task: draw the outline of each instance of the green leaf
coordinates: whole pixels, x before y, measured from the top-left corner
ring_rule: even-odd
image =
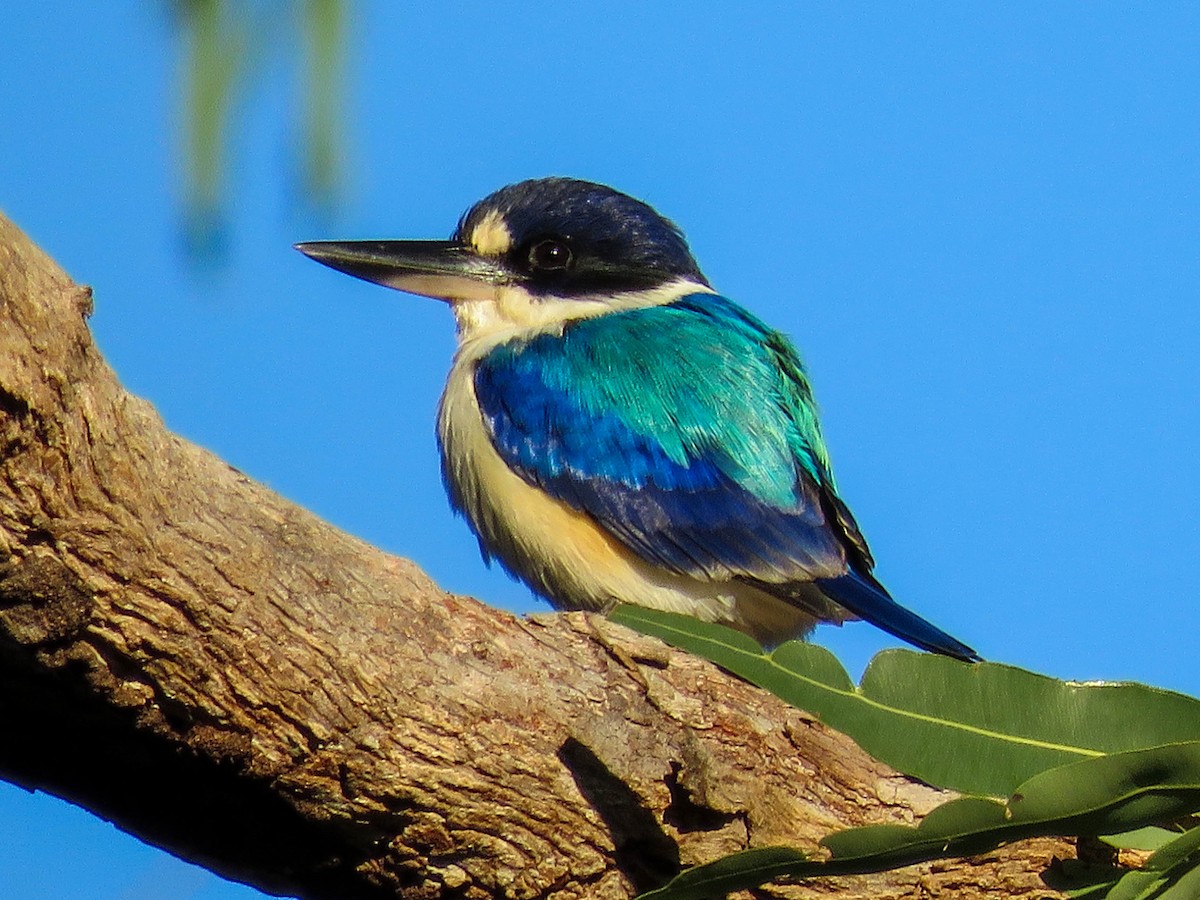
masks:
[[[1139,870],[1127,872],[1105,895],[1106,900],[1146,900],[1155,896],[1160,889],[1166,885],[1168,879],[1159,873],[1152,873]]]
[[[998,797],[1007,796],[1034,774],[1067,763],[1145,747],[1200,739],[1200,700],[1139,684],[1064,682],[1005,665],[990,663],[969,664],[938,655],[902,650],[887,650],[873,658],[857,688],[833,655],[817,645],[789,641],[768,655],[744,634],[685,616],[623,605],[611,615],[612,619],[704,657],[810,713],[856,741],[868,753],[900,771],[939,787]]]
[[[634,629],[660,638],[673,646],[682,647],[707,658],[707,654],[700,651],[706,647],[726,647],[731,653],[743,654],[749,659],[764,656],[759,644],[744,633],[719,625],[702,621],[691,616],[681,615],[629,604],[623,604],[616,607],[609,615],[609,619]]]
[[[1114,833],[1180,817],[1200,809],[1200,742],[1187,742],[1114,754],[1064,765],[1038,774],[1020,785],[1008,802],[1009,819],[1012,824],[1054,822],[1062,834],[1087,834]]]
[[[1146,826],[1146,827],[1118,834],[1101,836],[1100,840],[1114,848],[1143,851],[1156,851],[1179,836],[1179,832],[1156,826]]]
[[[736,854],[710,865],[693,868],[665,887],[643,896],[660,900],[721,896],[723,892],[754,887],[769,879],[786,876],[796,878],[882,871],[940,858],[980,854],[1008,842],[1036,836],[1110,833],[1139,827],[1164,818],[1177,818],[1200,808],[1200,741],[1138,750],[1071,763],[1037,775],[1021,784],[1006,804],[987,798],[970,797],[953,800],[934,809],[917,826],[881,825],[851,829],[829,835],[821,843],[832,853],[829,861],[819,862],[797,857]],[[1131,892],[1126,900],[1149,895],[1172,879],[1200,845],[1199,829],[1192,829],[1151,856],[1146,871],[1133,878],[1126,874],[1111,890]],[[676,893],[675,888],[686,878],[687,893]],[[1087,887],[1084,894],[1091,895],[1095,886]]]
[[[1144,869],[1164,872],[1178,865],[1200,850],[1200,827],[1195,827],[1183,833],[1157,851],[1145,862]]]
[[[1065,893],[1070,897],[1091,900],[1105,896],[1112,888],[1129,871],[1108,865],[1082,862],[1076,859],[1055,860],[1042,875],[1042,879],[1049,888]]]
[[[801,852],[790,848],[772,847],[744,851],[729,855],[717,861],[685,871],[664,887],[638,895],[637,900],[707,900],[724,897],[731,892],[755,887],[775,878],[782,871],[802,871],[807,867],[820,865],[811,861]]]
[[[826,836],[820,843],[831,851],[833,861],[858,860],[871,867],[861,871],[874,871],[902,866],[945,856],[973,855],[995,847],[1011,829],[1004,804],[993,799],[968,797],[950,801],[934,809],[916,826],[878,825],[849,829]]]
[[[1128,870],[1105,866],[1086,865],[1074,860],[1063,860],[1044,876],[1047,885],[1072,897],[1111,900],[1160,900],[1164,898],[1187,900],[1200,896],[1200,826],[1181,833],[1154,827],[1147,827],[1118,837],[1132,839],[1121,846],[1140,840],[1139,836],[1146,832],[1147,843],[1159,843],[1164,837],[1168,838],[1140,869]]]
[[[1194,900],[1200,896],[1200,866],[1194,864],[1182,874],[1162,892],[1157,895],[1157,900]]]
[[[1128,752],[1077,762],[1038,774],[1021,785],[1005,805],[986,798],[960,798],[933,809],[918,826],[869,826],[830,834],[821,843],[830,850],[834,861],[852,858],[904,864],[940,857],[978,854],[1005,842],[1036,836],[1066,834],[1093,834],[1109,830],[1116,823],[1126,830],[1166,818],[1174,818],[1200,808],[1200,741]],[[1188,833],[1159,851],[1166,864],[1186,849]]]

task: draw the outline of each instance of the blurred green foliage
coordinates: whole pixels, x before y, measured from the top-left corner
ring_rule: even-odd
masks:
[[[347,6],[343,0],[172,0],[184,52],[181,72],[183,113],[183,196],[188,245],[204,256],[217,248],[227,210],[231,136],[235,109],[257,80],[271,71],[265,64],[269,53],[285,53],[300,58],[299,96],[297,106],[302,197],[318,206],[329,207],[336,198],[343,158],[342,87]]]

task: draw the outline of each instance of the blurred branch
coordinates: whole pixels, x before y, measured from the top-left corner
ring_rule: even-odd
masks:
[[[308,0],[305,9],[306,34],[307,38],[305,108],[305,176],[310,195],[319,200],[331,201],[336,192],[341,164],[342,107],[340,78],[343,71],[345,8],[341,0]]]
[[[192,250],[210,254],[219,247],[226,214],[231,139],[238,103],[254,80],[270,70],[264,63],[267,51],[292,47],[301,57],[301,122],[294,131],[302,135],[300,151],[304,194],[321,207],[333,203],[340,174],[342,129],[341,95],[346,13],[344,0],[306,0],[301,4],[239,0],[174,0],[185,50],[182,76],[185,222]]]
[[[185,192],[187,223],[193,246],[208,246],[219,227],[224,194],[224,180],[227,167],[228,135],[235,87],[240,76],[245,75],[247,40],[243,22],[228,15],[228,4],[219,0],[185,0],[180,6],[181,19],[187,34],[186,62],[184,66]]]

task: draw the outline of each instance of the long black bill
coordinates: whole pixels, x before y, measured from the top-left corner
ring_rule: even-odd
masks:
[[[295,248],[316,261],[357,278],[403,291],[445,300],[490,299],[494,294],[494,287],[512,277],[497,262],[483,257],[458,243],[445,241],[315,241],[295,244]]]

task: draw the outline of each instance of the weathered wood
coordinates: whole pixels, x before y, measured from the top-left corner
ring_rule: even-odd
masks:
[[[520,618],[439,589],[411,563],[384,554],[279,498],[217,458],[169,433],[148,403],[126,394],[101,358],[85,326],[92,299],[8,221],[0,219],[0,776],[77,802],[152,843],[264,890],[313,898],[623,898],[661,882],[684,866],[740,848],[784,843],[807,849],[834,827],[881,821],[911,822],[946,795],[890,771],[812,718],[696,659],[600,619],[579,615]],[[983,858],[777,891],[782,896],[904,897],[1049,896],[1038,876],[1053,854],[1070,855],[1068,845],[1048,841],[1020,844]]]

